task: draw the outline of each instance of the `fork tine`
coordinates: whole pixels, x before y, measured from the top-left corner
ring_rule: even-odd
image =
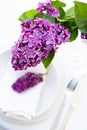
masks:
[[[75,79],[75,81],[72,77],[72,81],[71,79],[67,86],[67,88],[73,91],[75,90],[77,85],[79,81]]]

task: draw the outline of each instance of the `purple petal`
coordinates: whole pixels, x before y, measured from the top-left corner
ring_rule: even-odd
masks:
[[[15,83],[13,83],[12,87],[15,92],[16,90],[16,92],[20,93],[32,87],[33,87],[39,83],[43,81],[42,77],[38,74],[30,72],[27,73],[16,80]]]

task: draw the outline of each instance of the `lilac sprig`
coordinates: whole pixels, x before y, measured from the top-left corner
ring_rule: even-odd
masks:
[[[15,70],[24,70],[28,68],[29,67],[34,67],[38,65],[42,60],[47,58],[49,54],[52,50],[56,51],[57,50],[59,45],[68,41],[69,41],[70,36],[70,32],[61,25],[62,24],[56,23],[51,23],[48,19],[36,18],[35,20],[31,19],[32,20],[27,20],[23,21],[21,25],[22,29],[20,37],[16,43],[12,48],[12,60],[11,58],[12,65]]]
[[[37,85],[39,83],[43,81],[43,77],[42,79],[41,75],[35,73],[29,72],[27,72],[27,73],[19,78],[13,83],[12,88],[13,90],[19,93],[21,93],[26,90]]]
[[[43,13],[52,15],[54,17],[59,17],[60,16],[58,11],[57,8],[51,5],[51,1],[49,2],[39,3],[37,9],[37,13],[39,13],[43,12]]]

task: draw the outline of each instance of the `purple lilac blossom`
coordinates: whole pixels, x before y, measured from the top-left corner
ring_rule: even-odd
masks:
[[[57,50],[59,45],[68,41],[69,41],[70,36],[70,32],[58,23],[52,23],[47,19],[36,18],[35,20],[29,20],[23,21],[21,25],[22,29],[20,37],[16,43],[12,48],[12,56],[11,61],[12,65],[15,70],[24,70],[28,68],[29,67],[34,67],[38,65],[42,60],[47,58],[50,52],[50,51],[54,50],[55,51]]]
[[[43,13],[52,15],[54,17],[59,17],[59,13],[56,7],[55,7],[51,5],[51,1],[49,2],[45,3],[47,2],[43,3],[39,3],[37,9],[37,13],[43,12]]]
[[[14,82],[12,86],[13,90],[19,93],[20,93],[32,87],[33,87],[39,83],[43,81],[43,78],[38,74],[30,72],[27,72],[27,73],[19,78]]]
[[[81,33],[81,38],[83,39],[87,39],[87,34],[82,32]]]

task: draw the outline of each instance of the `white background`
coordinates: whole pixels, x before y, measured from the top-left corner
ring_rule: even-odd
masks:
[[[38,2],[38,1],[40,2],[41,0],[4,0],[0,0],[0,52],[5,51],[3,50],[7,49],[14,44],[14,40],[15,42],[19,36],[20,32],[20,22],[18,20],[18,16],[19,18],[20,14],[27,10],[31,8],[34,8]],[[83,96],[82,97],[71,118],[69,122],[69,125],[67,126],[67,130],[87,130],[87,102],[86,104],[87,100],[87,89],[86,89]],[[64,1],[64,0],[63,1],[68,3],[68,7],[69,6],[73,5],[73,2],[69,0]],[[83,1],[87,2],[87,0],[82,0],[83,3]],[[5,48],[2,47],[6,46],[5,47]]]

